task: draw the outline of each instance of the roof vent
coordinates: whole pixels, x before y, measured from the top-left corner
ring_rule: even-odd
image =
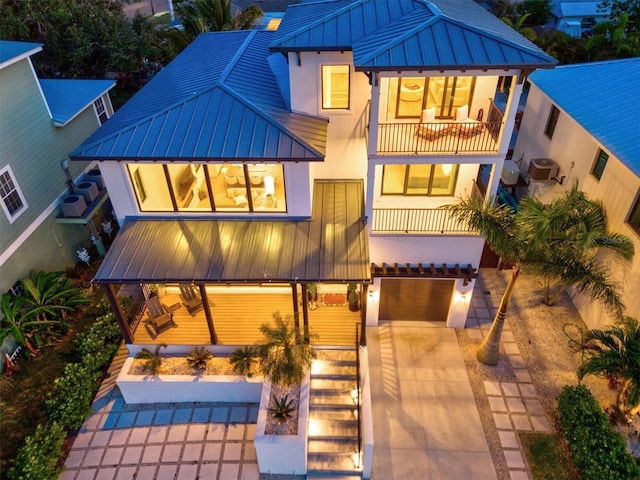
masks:
[[[559,167],[557,163],[551,159],[547,158],[540,158],[536,159],[532,159],[528,169],[528,175],[531,181],[548,181],[557,176],[558,175]]]

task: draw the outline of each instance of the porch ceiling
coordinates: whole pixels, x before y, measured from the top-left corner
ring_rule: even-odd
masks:
[[[362,283],[370,281],[370,267],[363,199],[363,186],[361,181],[315,181],[312,219],[306,220],[240,220],[188,219],[128,220],[117,235],[94,278],[95,283],[229,282],[309,282],[313,281]]]

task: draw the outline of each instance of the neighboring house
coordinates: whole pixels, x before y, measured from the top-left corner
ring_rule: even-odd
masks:
[[[289,6],[278,30],[220,32],[201,35],[71,155],[72,160],[99,161],[121,229],[94,280],[106,287],[129,344],[150,344],[168,334],[168,344],[244,344],[260,340],[258,326],[279,306],[319,333],[318,344],[353,345],[356,325],[374,325],[381,320],[432,320],[463,328],[484,243],[481,236],[452,221],[440,207],[466,195],[495,195],[525,76],[536,68],[553,68],[555,60],[476,4],[467,0],[402,1],[344,0],[301,3]],[[159,335],[140,324],[141,314],[121,312],[114,296],[136,291],[135,285],[163,284],[178,318],[182,313],[177,285],[193,283],[204,307],[187,326]],[[346,293],[348,284],[357,284],[361,310],[358,314],[330,306],[326,295]],[[316,311],[300,300],[317,286],[320,297]]]
[[[553,199],[578,181],[579,187],[593,199],[602,201],[606,209],[611,230],[625,234],[634,240],[636,255],[631,265],[612,264],[611,268],[622,288],[627,315],[640,319],[640,190],[640,119],[634,113],[640,109],[640,58],[563,66],[551,71],[537,71],[529,77],[531,86],[513,158],[520,163],[520,170],[525,178],[529,174],[539,178],[551,167],[554,179],[543,181],[529,180],[529,193],[544,201]],[[572,291],[571,296],[588,328],[597,328],[611,323],[615,320],[605,311],[601,303]]]
[[[569,0],[554,0],[552,12],[554,19],[554,25],[555,29],[563,32],[572,37],[579,38],[584,34],[588,34],[593,33],[594,26],[598,23],[609,20],[610,12],[610,7],[602,8],[601,2],[597,1]]]
[[[2,104],[0,111],[0,201],[0,292],[6,292],[19,280],[28,275],[30,270],[53,270],[75,265],[78,260],[75,249],[78,244],[89,242],[90,232],[86,225],[89,217],[72,219],[78,224],[63,225],[55,220],[59,213],[60,196],[66,192],[67,178],[60,162],[68,159],[67,153],[79,144],[113,113],[108,92],[114,85],[114,81],[88,80],[38,80],[30,58],[42,50],[41,44],[0,40],[0,97]],[[90,167],[90,162],[79,162],[70,166],[69,174],[73,180]],[[104,191],[102,199],[108,197]]]

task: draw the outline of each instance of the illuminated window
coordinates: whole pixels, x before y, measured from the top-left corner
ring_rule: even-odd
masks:
[[[349,65],[322,65],[322,109],[349,109],[349,74]]]
[[[281,23],[282,19],[283,18],[274,18],[270,19],[266,27],[266,30],[270,31],[274,31],[278,29]]]
[[[129,172],[140,210],[144,212],[163,211],[174,211],[163,165],[159,164],[130,164],[128,167]]]
[[[558,108],[552,105],[546,126],[544,131],[545,135],[551,139],[554,133],[560,112]]]
[[[627,223],[640,235],[640,189],[636,196],[635,202],[631,210]]]
[[[27,203],[22,193],[19,188],[9,164],[7,166],[0,170],[0,197],[2,201],[1,205],[10,223],[13,223],[27,208]]]
[[[458,165],[450,164],[437,164],[435,165],[385,165],[383,169],[382,194],[387,195],[422,196],[450,196],[454,194],[458,171]]]
[[[598,180],[600,180],[606,166],[609,155],[605,152],[599,148],[595,162],[592,169],[591,174]]]
[[[173,191],[177,206],[179,211],[211,211],[211,206],[207,184],[205,178],[205,166],[198,164],[169,164],[167,167],[171,181],[171,187]]]

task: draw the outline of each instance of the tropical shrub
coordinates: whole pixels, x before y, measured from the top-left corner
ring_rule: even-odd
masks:
[[[557,410],[559,422],[562,432],[568,444],[570,456],[574,464],[579,471],[583,480],[638,479],[640,475],[640,468],[633,457],[626,450],[626,445],[622,435],[616,432],[603,411],[587,387],[583,385],[576,386],[565,386],[558,397],[558,405]]]
[[[142,365],[143,372],[153,374],[151,375],[156,375],[160,373],[162,362],[162,358],[159,353],[161,348],[165,348],[168,346],[165,344],[158,344],[155,348],[154,353],[144,347],[135,357],[137,359],[142,359],[146,361]]]
[[[109,363],[115,354],[121,342],[121,331],[111,312],[107,314],[97,318],[95,322],[84,335],[80,337],[73,343],[80,359],[84,365],[97,371],[101,369]]]
[[[234,371],[238,375],[245,376],[249,378],[253,377],[253,366],[257,352],[253,346],[237,347],[232,353],[230,357],[230,363]]]
[[[62,449],[66,434],[62,426],[54,421],[44,425],[38,425],[34,434],[26,438],[25,444],[19,451],[15,464],[8,473],[8,480],[50,480],[58,477],[62,470],[63,466],[57,463],[62,454]]]
[[[193,368],[201,371],[206,368],[207,361],[213,357],[213,353],[205,348],[203,347],[196,347],[190,351],[186,358],[187,363]]]
[[[296,408],[294,405],[293,399],[289,399],[288,393],[279,398],[275,395],[272,395],[272,405],[268,408],[268,412],[272,415],[279,425],[283,423],[291,417]]]
[[[73,363],[66,366],[63,375],[54,381],[54,390],[49,396],[46,402],[47,415],[49,419],[57,422],[65,428],[72,430],[78,429],[91,410],[91,404],[99,376],[99,372],[89,366],[79,363]]]

